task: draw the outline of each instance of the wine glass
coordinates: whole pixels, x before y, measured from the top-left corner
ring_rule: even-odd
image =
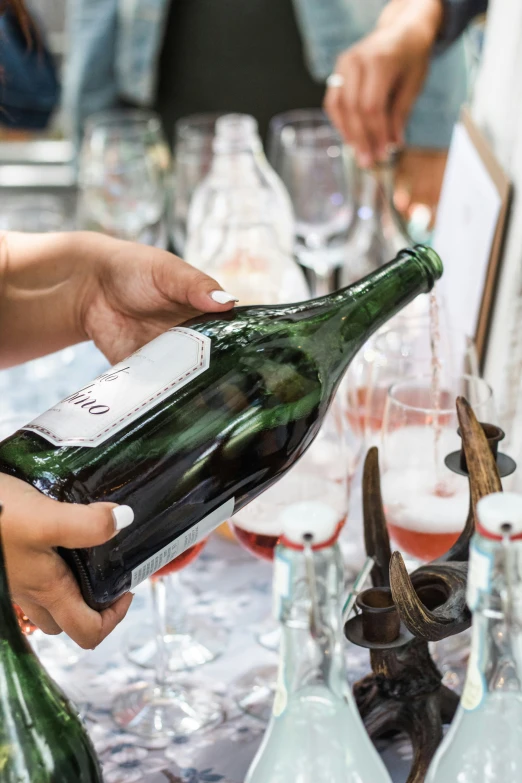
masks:
[[[3,204],[0,210],[0,230],[19,231],[29,233],[39,233],[63,231],[69,227],[69,222],[66,212],[64,202],[60,199],[48,194],[27,193],[20,196],[11,198]]]
[[[343,527],[347,519],[349,507],[349,486],[343,432],[344,421],[340,405],[340,398],[336,398],[315,441],[301,459],[282,479],[243,509],[230,520],[230,525],[239,543],[257,558],[272,562],[275,548],[281,535],[280,522],[281,513],[291,504],[318,501],[329,504],[334,510],[338,518],[339,530]],[[255,667],[236,681],[236,696],[239,706],[246,712],[263,720],[268,720],[275,688],[276,666]],[[258,642],[267,649],[277,651],[279,644],[279,629],[274,620],[270,620],[256,637]]]
[[[296,237],[295,252],[300,263],[312,271],[314,279],[314,295],[319,296],[327,294],[335,288],[334,271],[344,263],[344,248],[353,214],[353,205],[350,189],[349,168],[345,158],[342,139],[321,111],[277,116],[271,123],[270,146],[273,164],[289,192],[294,208]]]
[[[221,114],[196,114],[180,119],[175,126],[174,153],[174,185],[171,209],[171,221],[170,230],[172,243],[178,253],[183,254],[185,247],[187,235],[187,223],[190,204],[194,191],[209,171],[213,155],[213,149],[212,144],[215,131],[215,124]]]
[[[117,695],[113,703],[112,716],[118,726],[146,740],[165,741],[173,737],[182,737],[206,727],[217,725],[224,719],[224,712],[218,699],[206,690],[178,683],[171,678],[172,662],[183,658],[183,634],[169,632],[167,617],[167,580],[172,573],[180,570],[197,557],[204,545],[205,541],[195,544],[154,574],[151,579],[152,614],[155,633],[155,642],[152,661],[154,665],[154,682],[139,682],[127,688]]]
[[[343,380],[342,389],[345,396],[348,428],[354,439],[360,444],[359,455],[363,454],[373,445],[379,445],[386,401],[390,386],[396,382],[415,375],[426,375],[431,374],[435,360],[441,379],[451,378],[461,372],[467,372],[478,375],[478,361],[473,340],[448,328],[442,308],[432,324],[434,304],[429,305],[429,296],[420,296],[400,313],[381,328],[366,344],[352,362]]]
[[[164,214],[166,203],[167,182],[170,171],[170,153],[164,138],[160,120],[156,113],[139,110],[112,110],[91,116],[87,122],[80,156],[79,171],[78,223],[81,227],[100,231],[125,239],[166,247]]]
[[[191,614],[187,611],[186,590],[181,583],[180,572],[197,558],[208,541],[205,539],[192,546],[154,574],[150,579],[151,593],[156,589],[158,580],[162,580],[162,589],[165,593],[165,617],[162,621],[166,630],[161,647],[158,652],[156,622],[147,635],[141,626],[138,634],[135,627],[131,627],[127,635],[126,650],[127,658],[133,663],[148,670],[156,668],[159,653],[166,657],[165,665],[168,672],[177,672],[187,670],[210,662],[223,653],[228,640],[228,631],[201,617]]]
[[[385,407],[382,435],[381,487],[389,532],[394,545],[410,559],[410,567],[440,557],[456,542],[464,527],[469,509],[469,486],[467,478],[453,473],[443,464],[446,455],[461,448],[461,440],[457,433],[458,423],[455,401],[458,396],[466,397],[479,421],[493,423],[495,418],[492,389],[484,380],[475,376],[466,375],[442,380],[439,389],[433,387],[433,376],[430,374],[398,382],[390,388]]]

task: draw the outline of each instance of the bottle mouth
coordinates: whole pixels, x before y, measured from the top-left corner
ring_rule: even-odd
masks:
[[[228,114],[218,118],[215,125],[214,151],[221,152],[235,151],[246,147],[250,147],[258,138],[258,124],[254,117],[246,114]]]
[[[440,279],[443,273],[444,269],[442,261],[440,257],[436,251],[424,245],[416,245],[413,249],[428,278],[428,292],[432,289],[436,281]]]

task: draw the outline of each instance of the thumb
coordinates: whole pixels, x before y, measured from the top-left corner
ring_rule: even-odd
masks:
[[[190,306],[195,309],[202,312],[221,312],[231,309],[238,300],[232,293],[225,292],[217,281],[176,256],[169,254],[167,258],[162,258],[155,271],[155,277],[156,283],[162,294],[172,302]]]
[[[40,519],[38,538],[38,544],[48,547],[81,548],[95,546],[105,543],[134,521],[134,513],[129,506],[110,503],[95,503],[88,505],[59,502],[46,498],[47,503],[40,503],[39,513]]]

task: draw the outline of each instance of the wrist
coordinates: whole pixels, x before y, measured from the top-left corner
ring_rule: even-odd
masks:
[[[395,28],[401,36],[407,36],[414,35],[417,45],[421,45],[425,48],[432,48],[435,43],[444,23],[444,0],[390,0],[383,10],[377,23],[377,28]]]

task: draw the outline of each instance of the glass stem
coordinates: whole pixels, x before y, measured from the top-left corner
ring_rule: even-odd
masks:
[[[166,588],[164,576],[151,580],[152,607],[153,613],[153,622],[155,631],[157,652],[156,657],[156,665],[155,678],[156,684],[160,687],[166,686],[168,663],[168,653],[165,641],[165,637],[167,633],[166,622]]]
[[[183,588],[179,572],[173,572],[164,578],[167,592],[168,620],[168,632],[177,635],[181,635],[188,632],[187,625],[187,614],[184,601]]]
[[[326,296],[334,292],[336,288],[335,277],[335,268],[326,263],[319,262],[312,267],[308,267],[312,297],[321,297]]]

